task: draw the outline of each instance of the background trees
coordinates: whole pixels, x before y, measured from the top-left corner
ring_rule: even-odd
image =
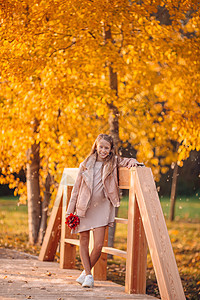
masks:
[[[199,118],[199,59],[199,12],[198,1],[147,1],[141,2],[119,1],[35,1],[24,0],[19,2],[13,1],[4,1],[1,5],[1,79],[0,91],[1,115],[1,161],[2,183],[9,182],[11,187],[16,187],[16,193],[21,194],[21,201],[26,200],[26,186],[16,176],[22,168],[26,174],[29,209],[30,242],[36,243],[40,229],[42,210],[46,219],[48,200],[41,210],[44,197],[54,190],[64,167],[76,167],[88,153],[97,134],[101,132],[109,132],[113,135],[119,147],[121,142],[125,147],[129,141],[137,151],[137,158],[152,168],[156,179],[159,179],[161,172],[165,173],[171,163],[182,165],[184,160],[188,157],[191,150],[200,150],[198,130]]]

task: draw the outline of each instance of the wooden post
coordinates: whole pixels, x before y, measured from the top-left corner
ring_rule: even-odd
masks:
[[[92,269],[92,273],[94,277],[95,280],[106,280],[107,278],[107,254],[105,253],[101,253],[101,255],[98,261]],[[93,234],[94,233],[90,232],[90,246],[89,244],[90,254],[93,248]],[[105,234],[104,245],[105,248],[108,244],[108,226],[107,226]]]
[[[135,193],[135,183],[134,185],[135,177],[135,169],[130,170],[130,185],[129,198],[128,221],[127,249],[126,272],[125,288],[125,292],[129,293],[140,294],[146,294],[146,275],[147,253],[147,244],[143,226],[141,217]]]
[[[48,225],[43,242],[40,252],[39,256],[39,260],[44,261],[53,261],[55,256],[61,233],[61,228],[62,208],[62,201],[63,195],[62,186],[60,183],[59,187],[55,202],[51,214],[48,224]]]
[[[62,218],[61,232],[60,249],[60,268],[67,269],[72,269],[75,267],[76,251],[76,246],[71,244],[65,243],[65,238],[76,238],[76,234],[71,235],[71,231],[67,226],[65,223],[66,217],[66,208],[70,199],[71,192],[72,190],[72,186],[67,186],[67,184],[64,188],[63,199]]]
[[[161,206],[152,173],[150,168],[136,168],[135,185],[135,189],[138,201],[139,210],[142,216],[142,219],[151,256],[160,292],[162,299],[171,300],[184,300],[185,297],[179,274],[170,240],[167,229]]]

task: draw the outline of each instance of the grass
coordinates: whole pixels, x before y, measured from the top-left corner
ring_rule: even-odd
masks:
[[[14,249],[25,252],[38,255],[40,247],[39,245],[31,246],[28,243],[28,210],[26,205],[18,205],[18,197],[8,197],[0,197],[0,247]]]
[[[177,264],[182,281],[186,297],[186,299],[191,300],[199,299],[200,293],[200,257],[199,253],[200,245],[200,203],[197,195],[189,198],[183,197],[178,197],[176,207],[176,217],[174,222],[169,222],[167,219],[169,212],[169,200],[166,198],[161,198],[161,203],[166,220],[168,230],[175,256]],[[40,247],[39,245],[33,246],[28,244],[28,225],[27,206],[23,205],[17,206],[18,200],[16,197],[0,197],[0,247],[14,249],[36,255],[39,255]],[[108,259],[108,279],[123,285],[125,278],[125,260],[114,256],[113,259]],[[147,263],[147,294],[157,297],[160,297],[152,262],[150,255],[148,252]],[[123,224],[117,224],[117,228],[115,238],[115,247],[119,249],[126,250],[126,246],[127,226]],[[128,198],[124,197],[121,202],[121,205],[119,211],[119,217],[127,218],[128,202]],[[80,259],[77,254],[77,262],[76,267],[80,269]]]
[[[200,195],[196,194],[196,195],[187,197],[183,196],[182,197],[178,196],[176,200],[175,211],[175,221],[184,220],[182,221],[193,222],[200,222]],[[169,217],[170,205],[170,199],[167,197],[160,197],[163,213],[166,219],[170,218]],[[120,207],[119,212],[119,216],[123,218],[127,218],[128,204],[128,196],[122,198]]]

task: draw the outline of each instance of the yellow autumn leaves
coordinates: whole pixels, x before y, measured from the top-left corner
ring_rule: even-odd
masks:
[[[137,151],[137,159],[152,167],[157,180],[161,172],[166,172],[168,165],[177,160],[180,164],[188,157],[191,150],[199,149],[199,125],[200,121],[199,94],[199,9],[197,1],[169,1],[145,1],[140,4],[135,2],[114,0],[110,1],[35,1],[22,0],[18,3],[5,1],[1,8],[1,22],[0,33],[2,37],[0,44],[1,81],[0,88],[0,124],[1,136],[0,145],[1,153],[0,168],[4,176],[4,182],[9,182],[10,175],[6,177],[9,170],[17,172],[26,165],[26,150],[35,142],[40,144],[40,153],[41,179],[49,171],[54,176],[56,181],[64,167],[76,167],[88,153],[95,137],[101,132],[109,132],[108,118],[110,113],[110,103],[114,104],[119,112],[118,116],[120,139],[124,142],[129,141]],[[117,74],[118,86],[118,96],[111,90],[109,84],[109,69],[110,65]],[[111,28],[112,40],[105,42],[105,31]],[[36,117],[39,125],[36,133],[33,129],[33,122]],[[180,146],[177,153],[174,146],[177,142]],[[159,4],[162,9],[161,14],[158,8]]]

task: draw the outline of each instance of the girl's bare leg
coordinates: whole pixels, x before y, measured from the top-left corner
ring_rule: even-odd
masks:
[[[80,246],[79,250],[82,263],[85,271],[87,276],[88,275],[91,274],[91,269],[89,253],[89,231],[83,231],[85,232],[80,232]]]
[[[91,270],[94,265],[95,265],[99,258],[101,254],[101,252],[104,242],[105,232],[106,226],[102,226],[104,227],[95,228],[93,232],[94,240],[94,246],[92,251],[90,255],[90,264]]]
[[[81,260],[86,273],[86,275],[87,275],[91,274],[91,270],[98,260],[101,254],[101,252],[104,242],[105,232],[106,226],[103,227],[95,228],[93,232],[94,240],[94,246],[90,256],[89,255],[89,235],[90,231],[88,231],[80,232],[80,248],[79,248]]]

